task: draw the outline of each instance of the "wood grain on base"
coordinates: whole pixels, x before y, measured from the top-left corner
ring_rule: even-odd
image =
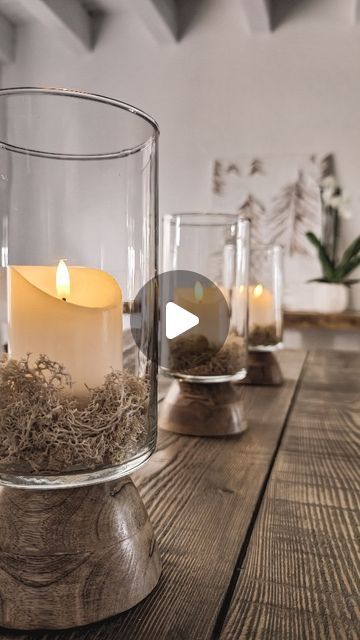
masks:
[[[360,636],[360,579],[359,546],[360,504],[360,354],[329,352],[314,352],[307,363],[303,380],[251,539],[244,564],[239,571],[239,577],[221,640],[273,640],[346,640],[358,640]]]
[[[284,380],[279,363],[274,353],[267,351],[250,351],[248,355],[247,376],[240,384],[257,385],[264,385],[277,386],[283,384]]]
[[[212,437],[216,436],[237,435],[243,433],[247,427],[239,388],[229,383],[207,384],[199,384],[174,381],[171,386],[159,408],[158,426],[162,429],[184,435]]]
[[[115,614],[132,607],[147,596],[157,583],[160,573],[160,560],[151,524],[137,490],[130,478],[105,484],[67,490],[28,490],[0,488],[0,625],[20,629],[63,628],[86,624]]]

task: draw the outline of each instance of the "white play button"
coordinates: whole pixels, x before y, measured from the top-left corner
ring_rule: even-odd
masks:
[[[200,366],[212,359],[224,344],[228,336],[230,323],[230,309],[222,291],[215,283],[199,273],[183,270],[175,270],[163,273],[149,280],[138,292],[131,305],[130,324],[133,338],[139,350],[157,365],[159,359],[161,369],[165,372],[175,371],[182,375],[189,375],[185,372]],[[158,344],[153,338],[158,335]]]
[[[199,318],[195,314],[191,313],[182,307],[172,302],[168,302],[166,305],[166,337],[170,340],[182,334],[199,324]]]

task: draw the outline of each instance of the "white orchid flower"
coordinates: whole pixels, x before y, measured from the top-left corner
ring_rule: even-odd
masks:
[[[337,187],[337,182],[335,176],[331,175],[327,175],[322,179],[321,184],[324,190],[327,189],[331,190],[333,192]]]
[[[352,217],[352,212],[349,207],[350,199],[346,198],[347,199],[343,199],[343,201],[338,210],[340,217],[344,220],[350,220]]]
[[[351,219],[352,217],[352,213],[349,209],[345,208],[341,208],[339,211],[339,214],[342,220],[347,221]]]
[[[330,198],[328,203],[329,205],[330,206],[335,209],[340,209],[344,202],[343,198],[339,195],[338,195]]]
[[[322,199],[325,205],[329,205],[330,203],[331,198],[333,197],[333,189],[328,188],[324,188],[322,192]]]

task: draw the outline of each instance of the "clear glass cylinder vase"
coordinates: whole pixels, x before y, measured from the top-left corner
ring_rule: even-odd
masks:
[[[166,374],[184,381],[196,383],[217,383],[242,380],[246,375],[247,355],[247,297],[249,258],[249,246],[250,222],[237,214],[193,213],[180,213],[165,216],[163,222],[163,257],[162,268],[164,272],[177,271],[182,279],[181,273],[194,272],[194,285],[175,289],[173,296],[175,302],[184,307],[196,316],[200,315],[200,323],[189,334],[185,334],[169,346],[168,363],[163,369]],[[206,279],[205,283],[196,282],[196,273]],[[224,304],[228,321],[224,332]]]
[[[140,350],[131,338],[130,323],[132,304],[137,291],[157,273],[157,164],[158,128],[156,122],[140,110],[113,99],[75,91],[31,88],[0,90],[0,162],[1,268],[1,341],[3,356],[0,372],[0,483],[17,486],[45,488],[91,484],[120,477],[132,471],[150,456],[156,443],[157,362],[156,289],[147,309],[152,321],[151,339]]]
[[[282,347],[283,331],[283,310],[282,306],[283,288],[283,249],[280,245],[254,246],[251,250],[250,269],[249,302],[249,350],[272,351]]]

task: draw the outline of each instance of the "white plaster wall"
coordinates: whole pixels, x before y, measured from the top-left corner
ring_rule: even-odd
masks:
[[[122,10],[105,22],[95,51],[81,55],[71,52],[48,30],[36,25],[22,26],[15,63],[3,66],[2,86],[37,85],[63,86],[83,89],[110,95],[142,107],[158,120],[161,130],[160,185],[160,207],[162,213],[184,210],[202,210],[211,207],[210,179],[212,162],[215,156],[283,153],[334,152],[341,182],[350,193],[359,193],[358,199],[352,202],[353,219],[343,225],[344,242],[348,243],[360,231],[360,25],[351,27],[348,18],[352,0],[320,0],[288,20],[271,35],[255,37],[249,34],[237,0],[208,0],[205,11],[193,24],[181,42],[165,45],[158,44],[129,7],[130,2],[121,2]],[[352,306],[360,309],[360,284],[352,291]],[[345,337],[346,348],[359,348],[358,339]]]

